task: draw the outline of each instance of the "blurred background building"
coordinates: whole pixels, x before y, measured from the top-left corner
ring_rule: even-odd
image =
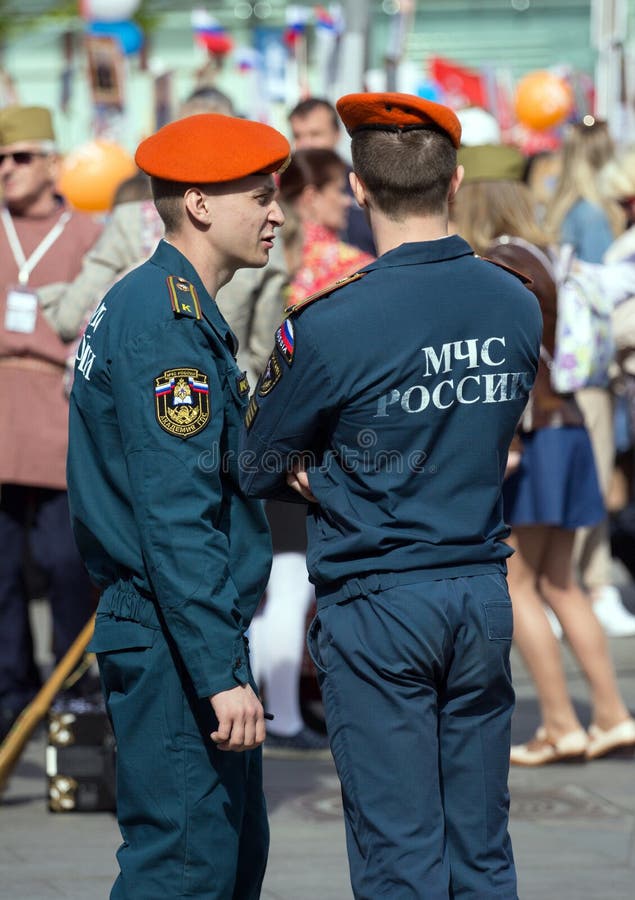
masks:
[[[139,139],[175,114],[179,101],[198,85],[212,83],[231,95],[241,113],[285,127],[287,110],[305,94],[334,96],[349,91],[394,87],[460,105],[486,106],[506,127],[515,121],[514,94],[518,79],[530,72],[547,70],[568,81],[575,97],[575,115],[595,111],[608,118],[618,137],[631,138],[630,114],[635,78],[631,32],[635,11],[634,0],[377,0],[346,0],[339,4],[290,4],[275,0],[212,0],[202,3],[167,0],[0,0],[0,106],[12,102],[45,104],[56,110],[58,132],[64,150],[105,132],[131,150]]]
[[[287,3],[271,0],[0,0],[0,104],[46,105],[53,111],[60,150],[66,155],[64,166],[74,174],[61,185],[70,203],[77,205],[69,180],[75,179],[85,211],[105,212],[112,196],[112,185],[133,170],[132,153],[140,140],[179,114],[182,101],[196,89],[214,87],[231,96],[239,115],[265,121],[288,133],[287,114],[300,99],[317,95],[334,101],[341,94],[362,90],[400,90],[477,113],[463,120],[465,140],[480,142],[494,122],[497,138],[520,147],[527,155],[559,149],[566,124],[589,115],[606,119],[618,145],[635,143],[635,0],[342,0],[338,3]],[[102,181],[107,202],[96,196],[98,180]],[[344,134],[339,149],[346,156],[349,144]],[[90,182],[95,186],[95,197],[87,199]]]

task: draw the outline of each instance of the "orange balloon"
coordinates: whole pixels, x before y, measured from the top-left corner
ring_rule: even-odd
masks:
[[[58,188],[71,205],[77,209],[87,212],[104,212],[110,210],[116,189],[122,182],[136,173],[137,168],[133,158],[126,150],[116,143],[99,139],[84,144],[67,155],[62,162]]]
[[[536,71],[523,77],[517,85],[515,101],[516,113],[519,122],[530,128],[541,131],[557,125],[564,121],[573,108],[574,100],[572,89],[567,82],[547,71]]]

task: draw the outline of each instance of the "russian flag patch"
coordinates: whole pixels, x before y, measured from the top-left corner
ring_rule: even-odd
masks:
[[[275,338],[277,346],[281,355],[287,364],[291,366],[294,356],[294,351],[295,341],[293,324],[290,319],[286,319],[276,332]]]

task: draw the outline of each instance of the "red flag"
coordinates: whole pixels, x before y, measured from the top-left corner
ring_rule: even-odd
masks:
[[[459,106],[473,105],[488,108],[488,101],[485,80],[481,74],[440,57],[434,57],[429,60],[429,71],[432,78],[442,89],[450,106]]]

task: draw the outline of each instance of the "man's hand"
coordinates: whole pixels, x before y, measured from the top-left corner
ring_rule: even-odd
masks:
[[[210,734],[211,738],[219,749],[237,752],[254,749],[265,741],[266,733],[263,706],[249,684],[240,686],[218,693],[210,697],[210,702],[218,720],[218,730]]]
[[[317,500],[311,491],[308,478],[306,471],[300,464],[296,464],[291,472],[287,476],[287,484],[305,499],[309,502],[317,503]]]

